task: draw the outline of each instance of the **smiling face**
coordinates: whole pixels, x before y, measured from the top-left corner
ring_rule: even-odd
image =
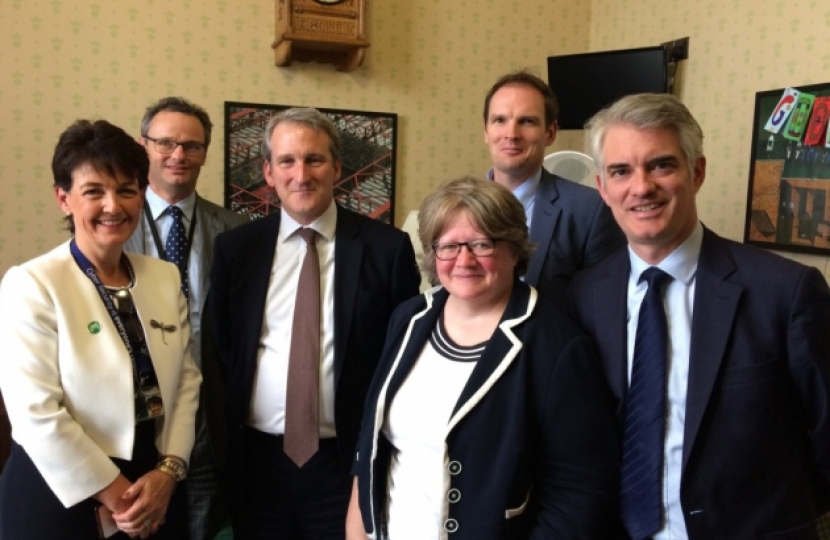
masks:
[[[158,195],[171,204],[184,199],[194,192],[201,168],[206,160],[206,150],[199,155],[186,156],[182,146],[177,146],[172,154],[164,155],[158,152],[154,143],[142,137],[141,142],[146,148],[150,163],[148,178],[151,189]],[[204,127],[196,116],[170,111],[160,111],[152,119],[147,130],[146,136],[156,139],[172,139],[180,143],[189,142],[205,143]]]
[[[697,222],[695,197],[705,178],[705,157],[701,157],[695,162],[690,177],[688,164],[682,151],[676,130],[669,128],[640,129],[624,123],[608,128],[602,149],[603,162],[602,179],[598,183],[600,194],[613,213],[616,221],[624,232],[633,251],[649,264],[657,264],[689,237]]]
[[[72,185],[69,191],[56,186],[55,191],[59,205],[63,211],[72,214],[74,225],[76,243],[83,253],[95,264],[95,260],[103,260],[112,255],[120,255],[124,243],[129,239],[136,227],[143,203],[143,194],[137,180],[119,175],[115,179],[107,173],[98,171],[88,164],[72,171]]]
[[[518,257],[509,243],[504,241],[497,241],[492,255],[484,257],[474,257],[467,247],[462,247],[457,257],[450,261],[436,260],[436,272],[440,283],[450,294],[454,300],[486,307],[492,307],[506,300],[510,295],[514,280],[514,272],[518,261]],[[475,226],[467,211],[459,211],[447,224],[441,235],[437,238],[436,243],[464,243],[479,240],[491,240]]]
[[[283,121],[274,128],[271,138],[272,157],[270,162],[265,162],[263,172],[268,185],[274,188],[286,213],[302,225],[308,225],[322,215],[332,203],[334,183],[340,178],[341,166],[331,155],[329,138],[327,134],[303,123]]]
[[[527,85],[512,84],[501,87],[492,97],[485,125],[484,139],[488,147],[494,170],[494,179],[512,190],[522,183],[542,166],[546,147],[554,142],[556,133],[556,125],[545,126],[545,116],[544,99],[540,92]]]

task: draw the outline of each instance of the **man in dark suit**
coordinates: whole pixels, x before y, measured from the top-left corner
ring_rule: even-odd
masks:
[[[145,146],[150,160],[149,185],[145,195],[145,205],[137,228],[125,246],[125,250],[170,260],[166,248],[172,227],[171,206],[180,209],[185,232],[184,245],[183,283],[186,280],[192,330],[190,343],[192,355],[204,374],[197,415],[197,440],[192,454],[186,484],[190,540],[212,540],[228,517],[227,501],[221,487],[221,472],[225,459],[225,421],[223,412],[224,396],[222,385],[214,359],[216,355],[209,344],[203,347],[203,335],[205,302],[209,285],[209,272],[212,262],[214,240],[218,234],[248,221],[246,217],[227,210],[199,196],[196,191],[197,181],[211,140],[212,122],[204,109],[180,97],[167,97],[148,107],[142,120],[140,142]]]
[[[587,125],[593,153],[599,165],[599,190],[627,237],[629,250],[621,250],[574,278],[570,292],[571,307],[584,326],[597,340],[608,382],[616,396],[624,449],[621,480],[621,519],[631,538],[687,538],[698,540],[778,538],[817,539],[816,518],[829,506],[830,466],[830,290],[818,270],[717,236],[698,221],[695,197],[704,180],[706,162],[702,148],[703,131],[684,105],[669,94],[644,94],[626,97],[596,115]],[[656,413],[647,420],[644,411]]]
[[[511,190],[525,207],[531,241],[537,245],[524,280],[546,294],[562,295],[574,275],[581,269],[592,266],[625,243],[625,239],[596,190],[566,180],[550,173],[542,168],[546,147],[554,142],[557,129],[558,104],[554,93],[544,81],[524,70],[502,76],[489,90],[484,103],[484,138],[489,150],[493,167],[488,176]]]
[[[315,109],[289,109],[270,119],[263,142],[264,177],[280,198],[282,211],[219,236],[211,276],[211,309],[220,353],[228,375],[229,458],[234,498],[231,509],[237,539],[342,539],[351,485],[349,473],[359,429],[365,396],[384,344],[386,327],[396,305],[417,294],[420,278],[409,236],[399,230],[340,207],[333,200],[334,186],[341,176],[340,138],[332,121]],[[298,388],[294,370],[300,360],[294,337],[303,335],[310,325],[320,332],[317,337],[306,337],[302,342],[317,355],[309,369],[318,370],[313,389],[320,397],[313,400],[313,448],[302,456],[296,452],[294,411],[299,408],[291,390]],[[319,285],[319,310],[308,307],[306,293]],[[312,284],[306,281],[305,266],[313,258],[319,266]],[[320,322],[297,324],[298,318],[318,310]]]

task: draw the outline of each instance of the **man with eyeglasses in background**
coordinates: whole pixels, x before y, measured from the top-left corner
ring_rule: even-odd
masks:
[[[197,181],[211,140],[212,122],[204,109],[180,97],[166,97],[148,108],[143,116],[139,141],[146,149],[150,161],[149,184],[139,225],[125,246],[126,250],[160,258],[177,264],[182,272],[182,287],[189,304],[191,329],[191,353],[204,374],[196,425],[197,436],[184,486],[187,492],[188,518],[191,540],[213,539],[228,517],[227,502],[222,489],[221,472],[225,459],[224,389],[210,332],[202,336],[200,329],[208,324],[203,317],[209,282],[209,272],[213,257],[213,242],[218,234],[249,221],[246,217],[227,210],[199,196],[196,192]]]

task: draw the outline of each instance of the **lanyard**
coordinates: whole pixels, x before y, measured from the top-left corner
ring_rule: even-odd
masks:
[[[167,255],[161,241],[160,236],[155,224],[150,207],[145,198],[144,205],[144,213],[146,218],[160,259],[167,261]],[[196,211],[196,205],[199,199],[195,199],[191,222],[188,233],[187,242],[184,247],[185,257],[185,273],[188,270],[189,260],[195,229],[197,212]]]
[[[122,319],[113,301],[106,288],[98,276],[94,267],[77,246],[74,238],[71,239],[70,246],[71,254],[83,273],[92,281],[108,312],[125,346],[130,357],[133,369],[134,381],[137,388],[140,383],[136,359],[136,354],[131,344]],[[134,277],[134,272],[128,258],[122,254],[123,259],[130,275],[131,279]],[[150,361],[149,357],[141,359],[146,361]],[[145,354],[139,352],[144,358]]]

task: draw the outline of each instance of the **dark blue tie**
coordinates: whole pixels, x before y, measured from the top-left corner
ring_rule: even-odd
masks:
[[[631,380],[626,402],[621,483],[621,515],[625,526],[632,540],[640,540],[650,537],[662,528],[662,480],[666,405],[667,325],[662,296],[662,284],[671,277],[657,267],[650,267],[641,274],[639,282],[648,281],[648,287],[640,308],[635,340]]]
[[[187,247],[187,242],[186,231],[183,219],[184,216],[182,210],[176,206],[170,206],[166,211],[172,219],[172,224],[168,234],[165,246],[166,257],[167,261],[175,264],[179,269],[181,277],[181,281],[182,291],[185,297],[188,298],[188,289],[187,255],[186,251]]]

